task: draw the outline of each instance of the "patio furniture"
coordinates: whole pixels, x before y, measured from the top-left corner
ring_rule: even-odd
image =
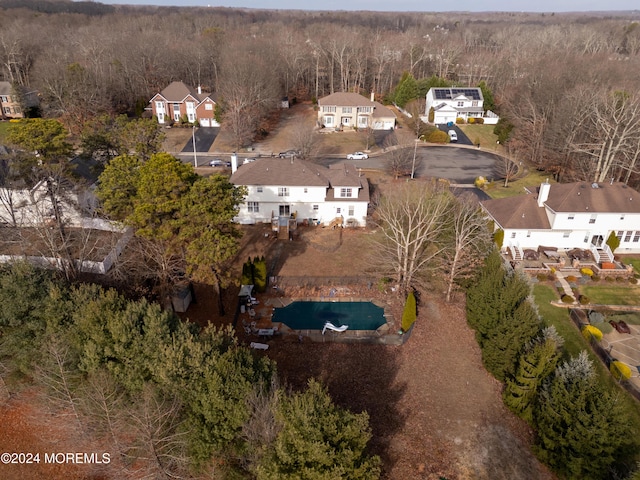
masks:
[[[267,344],[255,342],[251,342],[250,345],[251,348],[259,350],[267,350],[269,347],[269,345]]]

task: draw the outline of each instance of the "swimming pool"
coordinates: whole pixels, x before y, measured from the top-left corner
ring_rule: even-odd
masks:
[[[369,301],[342,302],[336,301],[331,302],[323,301],[295,301],[286,307],[276,308],[271,321],[283,323],[293,330],[322,330],[326,322],[330,322],[337,327],[347,325],[349,330],[375,330],[386,323],[383,308],[375,305]]]

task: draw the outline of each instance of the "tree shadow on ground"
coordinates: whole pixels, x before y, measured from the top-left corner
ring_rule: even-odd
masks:
[[[370,424],[373,436],[369,443],[370,452],[381,457],[384,471],[390,472],[397,459],[391,452],[390,443],[396,433],[403,429],[406,417],[397,405],[404,393],[406,386],[396,381],[398,347],[387,346],[333,343],[313,343],[305,341],[303,343],[283,342],[269,350],[269,356],[276,360],[281,381],[294,390],[298,391],[305,388],[309,379],[315,378],[321,381],[328,389],[331,396],[336,404],[355,413],[366,411],[370,417]]]

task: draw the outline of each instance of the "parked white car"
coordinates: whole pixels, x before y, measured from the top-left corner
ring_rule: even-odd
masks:
[[[368,155],[366,153],[362,152],[356,152],[352,154],[348,154],[346,158],[349,160],[357,160],[368,159]]]
[[[457,142],[457,134],[455,130],[449,130],[448,133],[451,142]]]

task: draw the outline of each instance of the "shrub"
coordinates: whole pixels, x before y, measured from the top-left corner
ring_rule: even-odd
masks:
[[[480,117],[476,118],[475,119],[475,123],[478,124],[484,124],[484,118]]]
[[[428,121],[431,123],[433,123],[434,119],[434,115],[435,115],[433,106],[429,110],[428,117]]]
[[[610,248],[613,253],[619,246],[620,244],[620,239],[616,236],[614,232],[612,231],[609,236],[606,242],[606,243]]]
[[[430,143],[443,143],[441,144],[447,143],[449,137],[447,133],[438,129],[434,129],[434,130],[423,136],[420,138],[423,140]]]
[[[570,275],[566,277],[567,282],[576,282],[577,280],[576,276]]]
[[[605,317],[602,313],[595,311],[590,311],[588,315],[589,319],[589,322],[593,324],[602,323],[605,321]]]
[[[540,273],[542,274],[537,274],[536,277],[540,282],[547,280],[548,276],[545,274],[544,274]]]
[[[589,340],[594,339],[592,340],[598,341],[602,340],[603,336],[602,332],[596,327],[592,325],[587,325],[580,329],[585,339]]]
[[[610,282],[614,282],[614,278],[610,276],[606,276],[608,277],[605,277],[605,281]]]
[[[628,280],[629,283],[633,285],[635,285],[639,282],[638,281],[636,278],[632,277],[631,276]]]
[[[615,281],[619,283],[621,283],[625,281],[625,278],[621,276],[619,276],[615,278]]]
[[[601,280],[601,277],[597,275],[593,275],[592,277],[591,275],[591,280],[595,282],[597,282]]]
[[[415,321],[417,316],[417,308],[415,296],[413,292],[410,292],[407,297],[402,317],[402,330],[405,332],[409,330]]]
[[[547,275],[547,279],[551,281],[555,280],[555,275],[554,273],[550,273]]]
[[[486,177],[480,176],[474,180],[474,185],[478,188],[483,189],[486,185],[487,182],[485,178]]]
[[[456,124],[464,124],[465,122],[464,118],[460,117],[457,117],[456,120]]]
[[[571,296],[566,294],[563,294],[561,298],[561,301],[564,303],[569,304],[574,303],[575,299]]]
[[[472,117],[468,119],[467,123],[470,124],[474,124],[475,122],[475,118]]]
[[[586,275],[587,276],[592,277],[594,273],[593,272],[590,268],[584,267],[580,269],[580,271],[582,275]]]
[[[501,249],[503,244],[504,238],[504,230],[500,229],[499,229],[495,232],[494,233],[493,238],[495,243],[499,249]]]
[[[579,302],[581,305],[585,305],[590,303],[590,299],[585,295],[580,295],[579,298]]]
[[[616,380],[620,381],[624,381],[628,380],[631,376],[631,370],[629,366],[622,362],[615,360],[611,362],[609,369],[612,375]]]

